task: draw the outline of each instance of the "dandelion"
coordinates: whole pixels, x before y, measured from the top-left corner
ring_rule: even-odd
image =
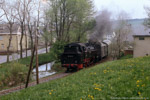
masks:
[[[105,73],[108,71],[106,70],[102,71]]]
[[[139,87],[139,85],[136,86]]]
[[[138,92],[139,95],[142,93]]]
[[[49,95],[53,94],[51,93],[50,91]]]
[[[145,84],[143,84],[142,87],[145,87]]]
[[[102,89],[98,89],[98,91],[102,91]]]
[[[91,96],[91,99],[94,100],[94,98],[95,97]]]
[[[141,81],[139,80],[137,80],[136,83],[137,84]]]
[[[84,100],[82,98],[79,100]]]

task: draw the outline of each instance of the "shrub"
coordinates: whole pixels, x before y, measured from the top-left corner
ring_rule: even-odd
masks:
[[[55,60],[60,60],[60,57],[64,50],[64,46],[66,45],[66,42],[60,41],[58,41],[54,43],[52,49],[51,47],[51,52],[50,53],[51,57]]]
[[[52,67],[52,70],[54,70],[58,72],[63,72],[67,69],[63,67],[61,67],[61,63],[59,62],[60,63],[56,62]]]
[[[25,65],[19,63],[13,62],[9,63],[4,65],[6,66],[2,66],[6,68],[3,68],[3,72],[0,72],[1,73],[0,80],[0,89],[2,89],[2,87],[6,86],[10,86],[19,85],[17,84],[25,82],[28,69]]]
[[[127,56],[123,56],[119,59],[126,59],[133,58],[133,55],[125,55]]]

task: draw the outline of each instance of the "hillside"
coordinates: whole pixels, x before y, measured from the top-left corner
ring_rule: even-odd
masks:
[[[33,100],[81,100],[105,99],[104,100],[114,99],[117,97],[123,99],[123,97],[129,98],[129,99],[133,98],[142,99],[142,98],[146,99],[150,98],[150,83],[150,57],[146,57],[142,58],[137,58],[124,60],[120,60],[101,64],[91,68],[85,69],[82,70],[67,77],[60,79],[55,80],[48,83],[41,84],[37,86],[29,88],[25,90],[4,96],[0,99],[5,100],[24,100],[28,99]]]

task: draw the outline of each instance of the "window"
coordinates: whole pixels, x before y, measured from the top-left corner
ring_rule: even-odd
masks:
[[[145,40],[145,38],[143,37],[139,37],[139,40]]]
[[[1,44],[1,49],[4,49],[4,44]]]
[[[4,39],[2,38],[4,37],[0,36],[0,40]]]

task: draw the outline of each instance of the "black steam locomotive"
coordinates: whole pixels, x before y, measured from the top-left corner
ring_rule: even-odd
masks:
[[[108,44],[104,42],[91,42],[87,43],[75,43],[67,44],[64,49],[64,53],[61,56],[61,61],[62,67],[66,67],[67,68],[67,72],[69,72],[71,70],[78,70],[88,66],[99,61],[104,58],[108,56]]]

